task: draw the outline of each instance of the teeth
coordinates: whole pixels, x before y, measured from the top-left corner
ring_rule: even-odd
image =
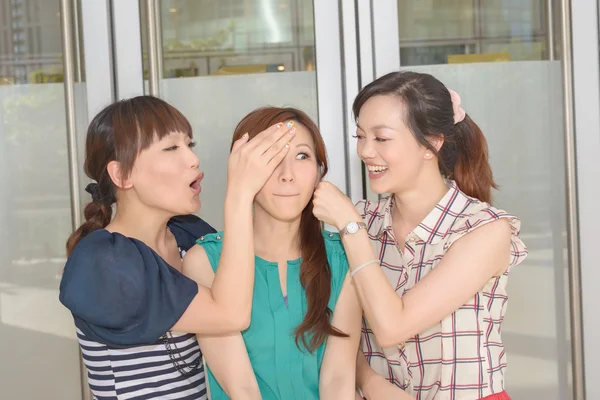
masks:
[[[382,172],[388,169],[388,167],[384,166],[376,166],[368,165],[367,167],[370,172]]]

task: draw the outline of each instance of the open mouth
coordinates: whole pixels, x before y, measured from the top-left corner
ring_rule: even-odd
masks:
[[[201,181],[203,177],[203,173],[199,174],[195,180],[191,182],[189,186],[192,191],[195,195],[198,195],[201,191]]]
[[[375,165],[367,165],[367,167],[369,174],[369,178],[372,179],[376,179],[382,176],[387,172],[388,168],[387,166]]]

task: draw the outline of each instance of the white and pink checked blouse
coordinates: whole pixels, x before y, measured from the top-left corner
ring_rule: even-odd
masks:
[[[369,236],[376,254],[381,261],[381,268],[400,297],[436,266],[453,243],[467,233],[487,223],[503,218],[509,219],[512,229],[511,260],[506,273],[501,276],[490,279],[483,288],[459,309],[429,329],[418,334],[401,345],[384,349],[380,347],[368,324],[363,322],[363,350],[372,368],[377,372],[419,400],[475,400],[504,390],[504,373],[506,365],[506,357],[501,338],[501,323],[505,315],[507,299],[506,286],[510,268],[522,262],[527,254],[527,249],[519,237],[520,221],[515,217],[462,193],[453,181],[448,181],[449,190],[427,217],[407,236],[404,254],[393,235],[391,215],[393,197],[382,198],[379,202],[360,201],[356,206],[368,228]]]

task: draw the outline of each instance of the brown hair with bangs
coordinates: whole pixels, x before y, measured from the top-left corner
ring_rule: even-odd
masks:
[[[324,239],[321,232],[321,223],[313,214],[313,204],[311,199],[301,214],[299,237],[302,259],[300,270],[300,280],[307,297],[307,312],[302,322],[295,330],[296,345],[300,348],[300,343],[311,352],[315,351],[330,335],[341,337],[349,336],[331,325],[332,310],[328,306],[331,290],[331,271],[328,261]],[[232,144],[245,133],[249,134],[250,140],[260,132],[277,123],[292,120],[306,127],[314,141],[316,160],[323,178],[327,172],[328,168],[325,144],[317,126],[305,112],[292,108],[263,107],[255,110],[242,119],[237,126],[234,132]]]
[[[85,221],[69,238],[65,247],[69,256],[78,242],[93,231],[104,228],[110,223],[112,215],[112,204],[117,202],[116,188],[107,171],[108,164],[112,161],[119,161],[121,174],[124,178],[129,176],[139,153],[150,146],[153,142],[175,132],[185,133],[191,138],[193,134],[190,123],[181,112],[163,100],[150,96],[139,96],[111,104],[98,113],[91,122],[87,131],[84,170],[87,176],[96,182],[98,194],[93,201],[87,204],[84,210]]]

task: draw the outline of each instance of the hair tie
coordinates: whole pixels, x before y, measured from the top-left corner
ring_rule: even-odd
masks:
[[[103,197],[101,194],[99,183],[93,182],[91,183],[90,183],[86,186],[85,191],[89,193],[92,197],[92,201],[99,204],[103,204]]]
[[[466,113],[464,109],[462,108],[461,103],[461,98],[459,94],[453,90],[448,88],[451,98],[454,115],[454,124],[456,124],[464,120]]]

